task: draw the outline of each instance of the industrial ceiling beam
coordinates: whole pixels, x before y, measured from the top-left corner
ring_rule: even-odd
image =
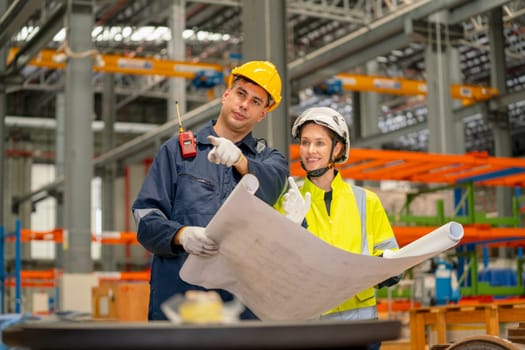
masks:
[[[178,119],[173,119],[162,125],[111,150],[95,158],[92,165],[96,168],[128,158],[149,148],[152,149],[161,139],[171,137],[179,131]],[[187,113],[182,119],[186,128],[191,129],[201,124],[218,115],[221,107],[221,98],[218,98]],[[12,208],[16,208],[22,203],[28,200],[32,201],[48,195],[58,188],[63,186],[64,178],[60,176],[52,182],[26,194],[14,198],[12,202]]]
[[[374,46],[397,34],[403,33],[405,25],[405,15],[410,19],[414,18],[418,18],[436,11],[437,3],[430,0],[424,0],[399,10],[373,22],[325,46],[289,63],[288,66],[288,75],[291,80],[298,80],[303,79],[317,70],[336,64],[341,61],[347,60],[359,52],[366,48]],[[342,71],[333,71],[331,74],[318,79],[318,82]],[[300,83],[296,83],[301,86],[306,84]],[[418,13],[422,13],[420,16],[416,17]]]
[[[414,41],[414,38],[404,33],[389,37],[388,44],[383,43],[365,47],[360,44],[361,48],[358,48],[349,53],[341,51],[340,43],[337,41],[314,52],[312,56],[306,55],[306,60],[296,66],[297,60],[288,64],[289,70],[288,70],[293,90],[298,91],[311,87],[350,69],[377,57],[385,54],[389,52],[393,49],[405,46]],[[366,37],[370,33],[365,33],[363,37],[356,37],[356,41],[366,41]],[[335,51],[333,55],[327,54],[331,50]],[[319,55],[311,61],[307,57],[313,57]],[[332,59],[337,56],[340,57],[336,60]]]
[[[390,49],[403,46],[414,40],[412,24],[414,20],[425,19],[433,13],[443,10],[453,11],[456,7],[455,20],[462,18],[462,9],[473,2],[462,0],[454,0],[440,1],[422,0],[387,15],[343,37],[324,47],[310,53],[288,64],[288,75],[294,87],[311,86],[357,65],[367,61],[385,51],[383,48],[387,42]],[[94,166],[100,166],[123,159],[153,145],[161,138],[175,133],[178,126],[172,122],[168,122],[157,129],[124,144],[94,159]],[[420,131],[426,128],[426,122],[417,125],[397,130],[384,135],[374,135],[355,142],[356,147],[363,147],[366,143],[375,144],[395,139],[408,133]],[[203,122],[218,114],[220,106],[220,98],[187,113],[187,124],[191,124],[190,114],[194,122]],[[507,2],[499,0],[492,1],[486,0],[482,9],[475,7],[469,8],[470,16],[483,12]],[[27,199],[32,198],[34,192],[23,197]],[[227,3],[222,1],[216,2],[212,1],[208,3]],[[53,185],[58,186],[60,182],[55,181]]]
[[[459,121],[463,121],[465,118],[479,114],[483,117],[488,115],[488,112],[498,106],[505,106],[525,100],[525,91],[517,91],[501,96],[496,96],[489,100],[471,105],[459,108],[453,111],[454,115],[454,120]],[[425,122],[420,123],[384,133],[371,135],[364,138],[353,140],[352,143],[353,147],[360,148],[375,147],[382,144],[394,141],[403,136],[414,133],[420,132],[427,129],[427,123]],[[511,132],[517,132],[517,130],[511,130]]]
[[[42,1],[38,0],[14,0],[0,19],[0,47],[4,47],[10,41],[11,37],[15,34],[25,25],[27,21],[42,4]]]
[[[465,12],[467,8],[471,17],[484,12],[509,1],[498,0],[494,1],[488,0],[482,1],[483,6],[478,7],[478,1],[453,0],[443,1],[422,0],[399,9],[339,39],[288,64],[288,75],[294,88],[302,88],[314,85],[356,66],[364,63],[378,56],[395,48],[406,46],[409,42],[413,42],[415,34],[411,24],[417,20],[423,20],[433,13],[444,10],[448,10],[455,13],[454,21],[467,19]]]
[[[177,133],[179,129],[178,119],[172,119],[155,129],[107,152],[94,159],[94,166],[98,167],[106,165],[112,162],[124,159],[158,143],[159,140],[170,137]],[[182,120],[186,129],[191,129],[205,122],[219,114],[221,105],[221,97],[190,111],[183,116]]]
[[[95,158],[93,163],[95,167],[100,167],[130,157],[135,154],[140,153],[158,143],[160,139],[174,135],[178,130],[178,122],[174,119],[150,131],[145,134],[127,142],[106,153]],[[371,135],[364,138],[353,141],[353,147],[358,148],[363,148],[372,147],[389,142],[394,141],[400,137],[405,135],[422,131],[427,129],[427,122],[417,124],[380,134]],[[218,98],[206,104],[187,113],[183,119],[186,128],[190,129],[218,115],[222,99]],[[13,201],[17,205],[33,198],[40,198],[40,196],[58,187],[62,186],[64,179],[60,177],[51,183],[24,195],[18,197]],[[459,120],[478,113],[483,113],[487,110],[488,100],[477,104],[461,108],[455,111],[455,118]],[[491,101],[497,104],[503,101],[507,102],[520,101],[525,99],[525,91],[518,91],[507,95],[494,97]]]
[[[11,76],[19,74],[20,70],[26,66],[40,50],[48,44],[56,34],[62,29],[64,16],[67,8],[65,2],[59,2],[51,14],[42,25],[40,29],[24,46],[19,49],[7,66],[5,74]],[[36,1],[40,4],[42,2]]]
[[[479,14],[487,12],[497,7],[503,6],[507,3],[511,2],[511,0],[478,0],[474,2],[470,1],[449,11],[448,20],[449,24],[456,24],[464,21]]]

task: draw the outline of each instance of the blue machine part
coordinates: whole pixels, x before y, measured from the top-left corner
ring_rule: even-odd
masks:
[[[436,281],[435,283],[436,293],[436,305],[443,305],[447,304],[451,302],[457,302],[460,297],[459,287],[457,279],[457,275],[451,262],[443,258],[440,258],[436,260],[437,266],[435,273],[435,277]]]
[[[319,94],[326,95],[341,94],[343,91],[343,87],[342,80],[333,78],[335,79],[330,79],[326,81],[315,86],[314,87],[314,93]]]
[[[488,282],[492,286],[518,286],[518,281],[517,270],[510,268],[486,268],[478,273],[478,282]]]
[[[224,78],[223,73],[218,71],[212,70],[203,70],[196,72],[194,79],[192,81],[192,85],[197,88],[212,88],[216,86],[220,85],[224,83]]]
[[[241,61],[243,56],[241,55],[243,54],[232,52],[230,52],[229,57],[232,61],[233,60]]]
[[[517,167],[513,167],[506,169],[495,171],[484,174],[463,178],[458,180],[457,183],[474,182],[489,180],[511,175],[520,174],[525,172],[525,168]]]

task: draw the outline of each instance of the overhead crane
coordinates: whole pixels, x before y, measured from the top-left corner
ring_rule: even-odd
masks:
[[[378,93],[402,95],[427,95],[427,85],[425,81],[400,78],[391,78],[379,76],[365,75],[345,73],[337,74],[335,78],[340,81],[341,89],[345,90],[374,92]],[[472,85],[450,84],[450,96],[455,99],[460,99],[464,105],[468,105],[489,99],[498,95],[498,91],[496,88]]]
[[[168,60],[153,58],[142,58],[113,54],[96,54],[93,70],[98,72],[145,75],[157,75],[169,77],[179,77],[194,80],[199,72],[213,72],[222,74],[225,68],[220,65],[211,63]],[[341,88],[345,90],[364,91],[390,94],[407,95],[427,95],[427,84],[423,81],[398,78],[393,78],[345,73],[340,73],[335,78],[341,82]],[[451,98],[461,99],[464,105],[470,104],[488,99],[498,95],[498,89],[488,87],[456,84],[452,84],[450,88]],[[30,60],[29,65],[52,69],[65,69],[67,55],[62,51],[46,49],[40,51],[37,56]],[[7,60],[7,64],[13,59],[19,50],[18,48],[11,48]],[[203,75],[203,79],[208,78]]]
[[[164,60],[153,58],[144,58],[130,57],[123,55],[107,54],[95,55],[95,64],[92,66],[94,71],[106,73],[117,73],[135,75],[159,75],[169,77],[179,77],[189,79],[194,79],[197,73],[201,71],[212,71],[222,73],[223,67],[219,64],[196,62]],[[67,62],[67,56],[64,52],[50,49],[43,49],[29,63],[29,65],[43,68],[56,69],[65,69]],[[7,64],[11,61],[19,50],[18,48],[11,48],[8,55]]]

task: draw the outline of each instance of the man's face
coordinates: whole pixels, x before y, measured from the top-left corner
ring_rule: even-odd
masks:
[[[254,83],[242,80],[239,80],[233,84],[232,89],[227,89],[224,93],[222,99],[223,106],[221,115],[225,124],[234,132],[247,133],[252,130],[256,123],[260,122],[266,116],[268,100],[268,95],[264,89]]]

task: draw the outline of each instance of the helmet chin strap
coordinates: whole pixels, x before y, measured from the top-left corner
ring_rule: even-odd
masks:
[[[300,162],[302,168],[306,171],[309,178],[314,177],[319,177],[323,175],[330,169],[334,167],[333,154],[334,149],[336,144],[336,137],[334,137],[332,141],[332,144],[330,152],[330,158],[327,166],[309,171],[305,168],[303,161]]]
[[[309,171],[305,168],[303,163],[301,160],[301,165],[303,169],[307,172],[307,175],[309,178],[314,177],[319,177],[325,174],[331,167],[332,166],[329,166],[313,170]]]

